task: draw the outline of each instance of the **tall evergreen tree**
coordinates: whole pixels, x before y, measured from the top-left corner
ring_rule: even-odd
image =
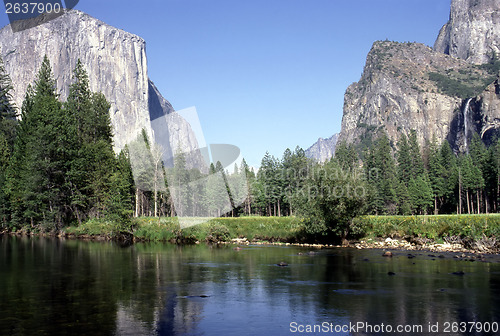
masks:
[[[174,167],[172,168],[170,189],[170,191],[174,200],[175,211],[176,215],[182,217],[190,215],[190,192],[191,194],[189,183],[190,179],[189,172],[187,168],[186,155],[179,148],[177,152],[174,156]]]
[[[413,213],[424,215],[428,213],[428,209],[432,206],[433,195],[427,179],[423,173],[415,178],[411,178],[408,187],[408,193],[410,197],[411,201],[412,209]]]
[[[71,136],[71,123],[63,112],[55,90],[55,83],[48,58],[45,57],[35,83],[33,92],[29,87],[23,107],[22,119],[18,128],[19,135],[16,139],[14,156],[10,171],[10,182],[12,186],[12,205],[14,212],[14,220],[18,225],[27,219],[31,225],[40,224],[47,229],[60,229],[68,218],[66,180],[66,173],[68,160],[67,141]]]
[[[11,154],[13,150],[15,137],[15,133],[17,122],[16,116],[17,112],[12,100],[11,90],[13,89],[11,80],[4,67],[3,61],[0,56],[0,226],[6,226],[10,215],[10,211],[7,186],[7,169]]]
[[[273,156],[266,152],[266,153],[261,162],[261,166],[258,172],[257,177],[264,189],[264,191],[261,196],[263,197],[263,201],[265,205],[267,213],[270,216],[274,215],[275,217],[278,213],[278,200],[281,195],[278,167],[277,159]]]
[[[93,94],[88,87],[88,78],[79,61],[74,73],[74,82],[70,87],[68,101],[63,105],[59,100],[49,60],[45,57],[33,87],[28,87],[22,109],[22,118],[17,128],[17,136],[14,145],[14,150],[10,163],[7,176],[12,212],[12,221],[15,226],[21,226],[26,224],[46,230],[58,230],[75,219],[80,222],[90,217],[101,217],[119,213],[120,219],[126,217],[127,190],[130,185],[128,173],[120,167],[112,148],[111,129],[109,118],[109,105],[101,94]]]
[[[411,159],[410,148],[406,134],[402,133],[398,142],[398,150],[396,155],[397,159],[397,166],[398,176],[399,180],[407,186],[410,180],[413,176],[412,157]]]
[[[73,73],[73,83],[70,87],[67,101],[64,105],[64,111],[70,117],[72,122],[71,126],[74,135],[73,143],[67,145],[72,149],[70,164],[69,179],[71,186],[71,207],[79,222],[88,217],[102,217],[109,213],[113,191],[112,184],[112,178],[117,169],[117,163],[112,146],[112,140],[111,123],[109,117],[109,111],[110,105],[101,93],[92,93],[89,87],[88,75],[79,59]]]
[[[487,197],[489,197],[488,206],[486,210],[489,211],[490,209],[495,212],[499,212],[499,204],[498,204],[500,196],[500,142],[498,139],[489,147],[487,157],[485,171],[485,182],[486,186],[485,188]]]
[[[441,145],[439,152],[440,158],[440,163],[443,168],[442,175],[445,182],[444,185],[441,209],[445,212],[450,213],[456,210],[460,192],[459,187],[459,166],[457,158],[453,152],[448,141],[446,139]]]
[[[354,145],[344,142],[340,142],[337,146],[335,150],[335,155],[333,159],[337,160],[341,168],[345,170],[352,170],[358,166],[359,158]]]
[[[429,178],[432,189],[434,200],[434,214],[438,214],[440,206],[444,203],[443,197],[446,195],[446,179],[447,173],[443,167],[438,145],[435,136],[429,146],[428,152]]]
[[[7,140],[2,132],[0,132],[0,227],[7,227],[9,216],[9,210],[10,210],[7,190],[6,179],[6,175],[8,164],[9,164],[10,154],[9,148]]]
[[[249,216],[252,212],[252,205],[254,197],[254,195],[252,191],[252,186],[255,179],[255,174],[252,173],[245,159],[242,160],[241,173],[245,175],[244,176],[246,185],[245,187],[246,193],[246,197],[244,203],[244,212]]]
[[[370,206],[373,212],[377,214],[387,213],[392,214],[396,213],[397,203],[397,196],[396,191],[398,186],[398,182],[396,168],[389,139],[385,133],[383,133],[376,141],[374,146],[370,150],[366,159],[366,163],[365,167],[369,185],[373,188],[373,193]]]
[[[408,138],[408,143],[410,152],[409,152],[412,164],[411,175],[415,177],[423,175],[425,170],[424,168],[424,164],[420,147],[418,142],[416,130],[412,129]]]
[[[474,165],[478,169],[477,171],[480,176],[476,176],[477,181],[481,182],[481,187],[478,187],[475,189],[476,193],[476,212],[480,213],[482,208],[487,213],[488,201],[488,196],[485,181],[487,177],[488,171],[488,151],[485,145],[480,138],[479,134],[474,133],[469,147],[469,154]]]
[[[17,122],[17,111],[15,106],[12,100],[12,96],[11,92],[13,89],[12,83],[10,77],[6,71],[4,65],[2,58],[0,56],[0,133],[2,133],[7,142],[9,147],[9,151],[12,152],[13,148],[14,141]]]
[[[473,213],[479,210],[476,203],[476,208],[474,208],[474,192],[478,192],[482,188],[484,187],[484,180],[481,173],[480,169],[474,164],[470,155],[466,155],[461,158],[460,162],[461,178],[461,182],[462,186],[465,191],[467,213]]]
[[[425,169],[420,148],[415,130],[411,130],[408,140],[404,134],[402,134],[398,143],[399,150],[397,154],[398,162],[398,175],[400,182],[404,184],[406,188],[400,187],[402,193],[399,195],[403,198],[398,201],[400,212],[407,206],[406,201],[409,199],[412,212],[417,213],[425,213],[428,209],[427,205],[433,197],[432,193],[427,192],[431,188],[428,175]],[[406,197],[406,190],[408,193],[409,198]]]

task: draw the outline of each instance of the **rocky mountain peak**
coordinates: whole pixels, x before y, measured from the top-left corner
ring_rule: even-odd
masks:
[[[403,43],[387,41],[377,41],[368,54],[364,71],[359,82],[352,84],[346,91],[344,103],[344,113],[339,141],[357,144],[363,148],[369,146],[379,131],[384,131],[395,145],[402,133],[408,135],[411,129],[416,130],[419,142],[422,147],[434,137],[440,142],[446,139],[451,140],[456,150],[465,150],[465,137],[470,137],[473,123],[468,123],[469,129],[464,128],[463,107],[468,98],[480,95],[496,78],[492,65],[475,65],[463,60],[437,52],[421,43]],[[477,122],[486,118],[478,115]],[[490,114],[489,118],[493,120],[494,116]],[[477,108],[478,114],[481,108]]]
[[[434,46],[435,50],[467,61],[474,64],[484,64],[490,62],[494,55],[500,56],[500,1],[496,0],[452,0],[451,4],[450,19],[443,27],[440,32]]]
[[[317,142],[310,147],[304,152],[307,157],[319,162],[324,162],[330,160],[334,156],[339,134],[334,134],[333,136],[327,139],[319,138]]]
[[[61,16],[31,28],[14,32],[9,25],[0,30],[0,52],[14,87],[13,98],[17,106],[21,106],[28,85],[33,83],[45,55],[49,57],[60,98],[64,101],[68,95],[74,69],[79,58],[89,76],[89,88],[95,92],[102,92],[111,104],[110,115],[114,133],[114,149],[119,150],[135,139],[144,128],[151,137],[154,133],[151,121],[173,112],[173,108],[167,100],[163,98],[148,76],[148,71],[145,41],[140,37],[109,25],[78,10],[70,10]],[[169,134],[173,148],[182,148],[189,152],[198,145],[193,142],[192,131],[186,121],[178,120],[176,125],[168,125],[172,129]]]

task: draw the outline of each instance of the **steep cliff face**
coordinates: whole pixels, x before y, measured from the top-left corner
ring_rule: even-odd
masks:
[[[339,134],[334,134],[333,136],[327,139],[319,138],[317,142],[307,149],[305,152],[305,156],[319,162],[324,162],[330,159],[334,156]]]
[[[125,144],[135,139],[143,127],[152,136],[151,120],[172,112],[173,108],[162,96],[148,77],[146,50],[145,41],[138,36],[110,26],[80,11],[72,10],[64,15],[41,25],[14,33],[9,25],[0,30],[0,46],[6,69],[11,76],[14,88],[13,97],[18,107],[22,105],[27,86],[33,83],[45,54],[49,57],[61,99],[65,100],[68,94],[68,89],[77,60],[81,60],[89,75],[90,90],[103,93],[111,104],[110,115],[114,131],[114,145],[116,150],[123,148]],[[181,121],[179,126],[185,134],[189,134],[189,126]],[[196,145],[188,139],[190,148]]]
[[[478,96],[470,99],[468,109],[467,111],[464,107],[465,116],[469,119],[470,126],[467,131],[469,138],[473,132],[479,134],[483,141],[488,145],[500,135],[500,87],[498,79],[490,85]]]
[[[463,61],[435,51],[425,45],[416,43],[376,42],[368,55],[366,65],[360,81],[351,85],[347,90],[345,96],[342,129],[339,140],[351,143],[369,143],[377,130],[384,130],[395,143],[401,133],[409,134],[410,129],[416,129],[421,146],[435,136],[438,141],[448,138],[451,123],[456,118],[460,119],[463,101],[469,93],[478,94],[486,87],[485,78],[489,81],[494,79],[488,71]],[[463,120],[458,121],[463,125]]]
[[[500,55],[500,1],[496,0],[452,0],[451,6],[450,19],[448,23],[443,26],[435,43],[434,48],[436,51],[450,55],[467,61],[474,64],[483,64],[489,62],[494,54]]]
[[[385,131],[395,144],[402,133],[408,135],[411,129],[415,129],[421,146],[434,138],[439,142],[447,139],[456,152],[466,152],[474,132],[480,134],[485,142],[489,142],[497,134],[500,127],[500,99],[498,81],[500,62],[492,56],[499,55],[500,37],[500,0],[452,0],[450,20],[442,29],[433,49],[417,43],[375,42],[368,55],[365,68],[360,81],[351,85],[347,90],[345,95],[342,128],[339,140],[357,144],[362,148],[370,145],[378,131]]]

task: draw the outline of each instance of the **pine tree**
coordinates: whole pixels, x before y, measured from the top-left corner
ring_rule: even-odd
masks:
[[[437,215],[439,211],[439,208],[443,202],[443,198],[446,194],[446,172],[441,162],[441,158],[437,141],[434,136],[433,139],[429,146],[428,151],[429,179],[433,194],[434,200],[434,214]]]
[[[418,141],[416,131],[412,129],[408,138],[408,143],[410,152],[409,152],[411,160],[412,167],[411,171],[411,175],[414,177],[422,176],[424,173],[424,165],[423,160]]]
[[[485,208],[488,212],[490,208],[493,212],[498,212],[498,204],[500,193],[499,194],[500,178],[500,143],[498,139],[489,147],[488,150],[484,176],[485,180],[485,190],[487,195],[486,199],[489,199],[488,203],[489,207]]]
[[[235,215],[239,216],[241,212],[245,213],[247,204],[248,194],[248,184],[246,171],[248,167],[244,161],[243,161],[239,169],[238,166],[235,162],[233,173],[227,176],[229,188],[234,202],[234,207],[233,211]]]
[[[460,176],[458,160],[453,153],[448,141],[445,140],[441,145],[439,153],[440,157],[440,163],[443,168],[443,173],[442,175],[445,182],[441,208],[446,212],[449,213],[453,212],[458,207],[460,190],[459,185]]]
[[[486,147],[477,133],[474,133],[469,147],[469,154],[473,163],[477,168],[480,175],[475,178],[482,183],[482,187],[476,188],[476,207],[477,213],[480,213],[483,207],[487,213],[488,201],[488,196],[485,192],[485,180],[487,176],[488,172],[488,151]]]
[[[7,186],[7,170],[11,154],[13,150],[15,138],[15,132],[17,124],[16,115],[17,112],[12,100],[11,90],[13,89],[10,77],[7,73],[3,64],[3,61],[0,56],[0,226],[5,227],[7,224],[10,214],[10,207]]]
[[[411,199],[412,211],[414,213],[423,215],[427,214],[428,210],[432,205],[433,196],[432,191],[427,179],[426,180],[425,175],[421,174],[415,178],[411,178],[408,187],[408,193]]]
[[[396,191],[398,186],[398,182],[396,168],[392,153],[392,149],[387,135],[384,132],[376,141],[373,147],[371,147],[366,159],[366,173],[369,185],[373,188],[373,193],[370,206],[373,212],[377,214],[386,213],[392,214],[396,213],[397,207],[397,198]]]
[[[402,133],[398,142],[398,150],[396,155],[397,159],[397,164],[398,177],[401,182],[403,182],[407,187],[409,182],[412,177],[413,172],[411,155],[410,154],[410,149],[406,135]]]
[[[12,191],[13,220],[18,224],[22,224],[27,219],[31,225],[40,224],[46,229],[61,229],[68,216],[68,210],[66,206],[66,174],[68,158],[67,139],[71,137],[71,129],[67,116],[63,112],[55,90],[55,83],[48,58],[45,56],[34,86],[34,90],[28,89],[22,113],[23,117],[18,128],[19,133],[14,146],[15,150],[9,175]]]
[[[261,162],[261,166],[257,175],[258,179],[261,184],[265,189],[263,195],[266,208],[267,212],[269,216],[276,216],[278,212],[278,201],[281,192],[280,188],[280,184],[277,159],[273,156],[266,152],[266,153]]]
[[[112,147],[110,117],[104,117],[109,111],[109,105],[101,94],[93,94],[88,87],[88,78],[79,61],[74,73],[74,84],[71,85],[68,100],[63,106],[59,100],[49,60],[45,57],[33,87],[29,86],[22,107],[22,118],[17,129],[18,136],[14,144],[14,152],[11,158],[7,176],[12,212],[12,222],[17,226],[28,224],[47,230],[58,230],[76,219],[80,223],[87,218],[117,215],[122,219],[126,218],[127,191],[130,182],[126,172],[121,172]]]
[[[358,166],[359,160],[355,147],[351,144],[347,144],[346,142],[342,142],[336,145],[335,154],[334,159],[338,162],[341,169],[346,170],[352,170]]]
[[[12,83],[10,77],[6,72],[2,58],[0,56],[0,133],[2,133],[7,142],[9,147],[9,151],[12,152],[15,138],[15,133],[17,122],[17,111],[15,106],[12,100],[12,96],[11,92],[13,89]]]
[[[244,208],[245,208],[244,212],[249,216],[252,212],[252,205],[254,197],[252,191],[252,185],[255,178],[255,174],[252,174],[248,165],[245,159],[243,159],[242,162],[241,171],[244,176],[246,185],[245,187],[246,193],[246,197],[244,203]]]
[[[176,215],[180,217],[184,217],[190,215],[191,206],[189,197],[191,192],[189,186],[189,173],[187,168],[186,155],[179,149],[174,157],[174,166],[171,173],[172,174],[170,179],[171,183],[169,186],[174,202]]]
[[[400,182],[406,185],[406,190],[400,186],[403,193],[401,196],[406,197],[405,191],[407,191],[411,205],[412,212],[417,212],[424,213],[428,211],[427,205],[433,197],[432,192],[429,195],[428,190],[431,188],[429,178],[425,170],[423,161],[418,142],[417,135],[415,130],[411,130],[408,140],[404,134],[402,134],[398,143],[399,150],[397,154],[398,162],[398,175]],[[399,199],[400,210],[407,207],[403,205],[408,199]]]
[[[474,164],[470,155],[466,155],[461,158],[460,163],[461,177],[463,189],[465,190],[467,213],[474,213],[473,196],[472,192],[476,191],[476,192],[484,186],[484,180],[481,173],[479,168]]]
[[[73,142],[67,145],[71,148],[70,170],[68,173],[71,190],[71,207],[80,224],[87,217],[101,218],[109,214],[109,209],[113,207],[110,202],[115,191],[112,186],[117,168],[117,163],[112,146],[112,135],[109,114],[110,105],[101,93],[92,93],[90,89],[88,75],[79,59],[73,73],[73,83],[70,87],[67,101],[64,105],[64,111],[72,119],[71,127],[74,135]]]
[[[296,147],[285,166],[287,182],[284,186],[284,192],[286,200],[289,206],[289,214],[293,216],[294,209],[299,207],[301,204],[297,204],[302,200],[297,199],[296,195],[304,190],[311,164],[311,160],[306,157],[305,152],[301,147],[297,146]]]
[[[223,184],[224,184],[225,196],[224,198],[229,199],[229,204],[231,212],[231,216],[235,217],[234,216],[234,210],[236,206],[234,201],[234,197],[233,192],[229,184],[229,182],[226,171],[225,171],[223,166],[221,162],[217,161],[215,168],[216,172],[217,172],[221,175]]]
[[[397,181],[399,182],[397,187],[398,203],[398,213],[402,215],[411,215],[412,213],[412,199],[410,198],[410,194],[408,190],[407,184],[402,181]]]
[[[9,163],[10,155],[9,146],[7,140],[2,132],[0,132],[0,227],[6,227],[8,222],[9,214],[9,203],[7,189],[6,180],[6,176],[7,168]]]
[[[114,192],[111,193],[110,206],[109,212],[119,218],[120,221],[130,217],[133,213],[134,197],[134,181],[132,169],[130,161],[130,156],[128,146],[125,147],[119,154],[117,158],[117,166],[111,179],[112,189]]]

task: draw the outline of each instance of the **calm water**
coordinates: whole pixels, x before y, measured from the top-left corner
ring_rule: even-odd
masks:
[[[406,252],[397,252],[393,258],[383,258],[381,250],[324,249],[313,255],[307,255],[308,249],[248,246],[237,252],[232,247],[188,246],[181,247],[161,244],[138,244],[124,248],[112,243],[105,243],[0,237],[0,335],[305,335],[363,335],[376,334],[377,326],[422,326],[421,332],[391,333],[377,333],[386,335],[411,334],[447,335],[490,334],[484,332],[444,333],[447,323],[474,322],[500,322],[500,263],[492,257],[486,262],[458,261],[450,253],[444,258],[433,258],[424,252],[409,260]],[[375,329],[343,330],[339,328],[361,322]],[[327,329],[306,333],[308,324],[312,329],[315,324]],[[429,323],[439,328],[439,333],[429,333]],[[288,262],[288,267],[276,266],[281,261]],[[465,275],[453,275],[462,270]]]

